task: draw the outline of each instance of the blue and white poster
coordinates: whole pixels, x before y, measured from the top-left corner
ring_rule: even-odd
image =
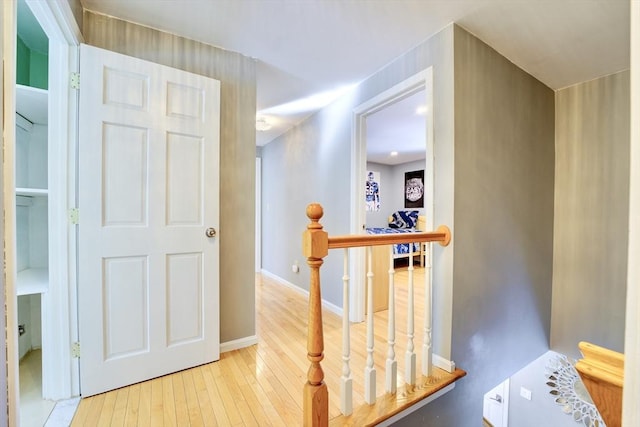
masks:
[[[380,172],[368,171],[365,186],[366,212],[375,212],[380,211]]]

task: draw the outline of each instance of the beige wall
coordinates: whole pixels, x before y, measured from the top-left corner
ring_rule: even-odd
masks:
[[[221,342],[225,342],[255,335],[254,260],[255,240],[255,159],[256,67],[255,61],[239,54],[223,50],[194,41],[135,24],[85,11],[83,26],[83,33],[86,43],[102,48],[221,80],[221,134],[220,157],[220,274]]]
[[[68,3],[75,19],[78,25],[78,28],[82,29],[83,23],[83,8],[81,3],[80,0],[66,0]]]
[[[630,123],[629,72],[625,71],[561,90],[556,93],[556,172],[554,242],[553,300],[551,346],[555,350],[573,357],[579,357],[577,342],[584,340],[622,352],[624,347],[629,199],[629,136]]]

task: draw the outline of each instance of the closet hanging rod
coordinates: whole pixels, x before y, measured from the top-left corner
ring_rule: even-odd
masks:
[[[31,132],[33,128],[34,124],[34,123],[29,120],[22,115],[20,113],[16,112],[16,125],[28,132]]]

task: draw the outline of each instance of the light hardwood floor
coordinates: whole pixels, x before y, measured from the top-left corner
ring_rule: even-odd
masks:
[[[268,278],[256,275],[256,300],[258,345],[221,354],[219,361],[81,400],[71,426],[212,426],[216,425],[227,426],[292,426],[302,424],[302,390],[309,364],[306,358],[307,297]],[[339,380],[342,368],[341,349],[341,317],[324,310],[325,358],[322,363],[329,392],[330,419],[339,415]],[[397,330],[395,351],[398,362],[398,384],[403,385],[404,359],[407,343],[406,333],[407,269],[402,269],[396,274]],[[366,323],[352,324],[352,345],[351,364],[354,388],[354,409],[363,403],[363,374],[366,357]],[[387,349],[387,310],[375,314],[377,396],[384,393],[384,366]],[[415,295],[416,307],[421,307],[424,293],[423,269],[415,267]],[[414,343],[418,357],[418,368],[422,341],[422,312],[416,313],[416,337]]]

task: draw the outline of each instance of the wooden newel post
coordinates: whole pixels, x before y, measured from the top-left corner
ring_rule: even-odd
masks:
[[[328,236],[319,221],[323,214],[323,210],[320,204],[314,203],[307,206],[306,213],[311,222],[303,234],[303,253],[310,268],[310,277],[309,300],[307,358],[311,363],[307,375],[307,382],[304,387],[303,394],[303,426],[328,426],[328,392],[327,387],[323,380],[324,374],[320,363],[324,357],[323,351],[324,347],[322,313],[322,305],[320,281],[320,268],[323,263],[323,259],[328,253]]]

